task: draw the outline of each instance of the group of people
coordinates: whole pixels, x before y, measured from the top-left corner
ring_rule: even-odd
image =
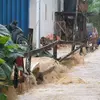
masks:
[[[89,44],[91,44],[92,50],[97,49],[100,43],[100,40],[98,32],[96,28],[94,27],[92,32],[89,32],[88,35],[89,36],[88,39]]]

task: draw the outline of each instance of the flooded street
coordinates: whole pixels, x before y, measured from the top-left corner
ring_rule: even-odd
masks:
[[[19,96],[18,100],[100,100],[100,49],[96,50],[96,51],[85,56],[85,60],[84,64],[80,65],[77,65],[77,67],[75,67],[67,74],[72,77],[78,77],[76,78],[83,80],[81,81],[85,81],[83,82],[77,83],[71,82],[68,84],[64,83],[66,84],[58,83],[60,84],[55,83],[42,85],[35,87],[27,93],[24,94]]]

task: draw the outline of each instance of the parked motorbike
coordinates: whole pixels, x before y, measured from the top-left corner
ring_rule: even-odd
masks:
[[[8,25],[6,25],[6,27],[9,31],[11,34],[13,42],[19,44],[23,44],[28,45],[28,42],[23,33],[23,30],[17,26],[18,24],[18,22],[16,21],[14,21]]]

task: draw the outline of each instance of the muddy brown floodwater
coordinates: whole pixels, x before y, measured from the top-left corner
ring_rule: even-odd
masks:
[[[92,53],[89,53],[86,57],[85,55],[85,60],[84,64],[78,65],[77,66],[73,68],[73,70],[68,73],[63,77],[65,78],[60,78],[57,82],[45,84],[35,87],[26,93],[22,95],[18,96],[18,100],[100,100],[100,49],[99,49]],[[70,76],[69,80],[67,80],[68,78],[68,76]]]

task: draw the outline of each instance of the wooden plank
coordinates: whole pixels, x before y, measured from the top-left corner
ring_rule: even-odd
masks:
[[[56,41],[52,43],[43,47],[38,49],[32,50],[31,51],[24,54],[24,57],[27,57],[29,55],[33,55],[47,49],[50,47],[53,47],[54,45],[59,43],[61,41]]]
[[[80,46],[65,56],[63,57],[59,60],[60,62],[64,60],[65,59],[78,50],[84,46],[85,45],[82,45]]]
[[[33,55],[47,49],[54,46],[58,44],[72,44],[74,42],[70,41],[69,42],[65,41],[60,40],[62,41],[60,41],[56,40],[58,41],[54,41],[54,42],[47,45],[38,49],[32,50],[30,52],[26,52],[24,55],[24,57],[26,57],[30,55]],[[80,44],[82,43],[76,42],[76,44]]]

